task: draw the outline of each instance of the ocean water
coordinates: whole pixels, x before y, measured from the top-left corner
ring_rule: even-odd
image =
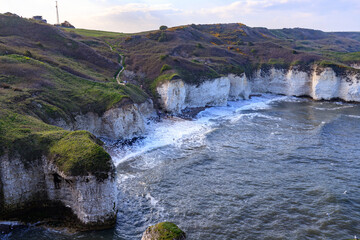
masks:
[[[119,210],[117,223],[115,229],[106,231],[71,234],[32,227],[17,230],[2,238],[6,239],[139,239],[147,226],[163,221],[171,221],[175,223],[187,233],[188,239],[349,239],[360,233],[360,104],[336,102],[318,102],[307,99],[272,95],[265,95],[247,100],[229,102],[228,107],[213,107],[201,112],[193,121],[171,118],[155,123],[149,123],[147,136],[129,146],[107,145],[117,167],[119,195]]]

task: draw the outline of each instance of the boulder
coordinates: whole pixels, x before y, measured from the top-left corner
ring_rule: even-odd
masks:
[[[186,234],[179,228],[173,223],[169,222],[162,222],[152,226],[148,227],[144,233],[141,240],[185,240],[186,238]]]

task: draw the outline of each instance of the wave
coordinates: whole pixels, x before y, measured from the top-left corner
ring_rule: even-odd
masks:
[[[131,165],[135,165],[139,169],[146,169],[154,167],[158,164],[156,158],[152,159],[148,155],[145,160],[141,157],[146,153],[171,145],[173,145],[175,148],[198,147],[205,145],[206,135],[215,130],[217,126],[225,121],[229,121],[230,123],[234,123],[245,117],[249,118],[260,117],[275,120],[282,120],[280,119],[256,112],[250,114],[249,111],[253,111],[270,108],[272,103],[282,101],[294,101],[294,98],[290,97],[267,94],[247,100],[233,101],[228,103],[227,107],[214,107],[208,108],[198,114],[194,120],[186,120],[178,118],[174,118],[164,119],[160,122],[151,122],[148,126],[148,130],[145,138],[137,142],[130,147],[119,147],[112,150],[112,157],[116,166],[133,161]],[[125,178],[130,176],[124,176]]]

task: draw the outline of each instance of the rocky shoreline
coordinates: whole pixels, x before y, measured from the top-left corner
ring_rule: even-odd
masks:
[[[332,68],[321,68],[314,66],[312,72],[304,72],[299,70],[295,67],[289,70],[272,68],[268,70],[258,70],[248,77],[244,74],[237,76],[230,74],[226,77],[209,80],[197,85],[190,85],[179,79],[166,82],[158,86],[157,90],[160,96],[160,101],[161,105],[166,111],[174,113],[181,113],[184,109],[215,106],[226,106],[228,100],[248,99],[251,93],[268,93],[285,95],[290,96],[305,96],[310,97],[315,100],[326,100],[339,99],[349,102],[360,102],[360,74],[350,72],[341,75],[336,73]]]
[[[94,175],[80,176],[72,176],[61,171],[53,161],[45,156],[37,160],[29,167],[22,161],[20,156],[6,154],[1,156],[0,176],[2,190],[2,205],[8,214],[3,216],[11,216],[11,212],[15,213],[23,211],[24,207],[31,206],[35,208],[46,206],[46,202],[57,203],[61,206],[71,210],[75,217],[74,221],[79,223],[72,226],[79,230],[108,228],[114,226],[116,221],[117,205],[116,180],[115,169],[113,165],[111,171],[105,174],[109,177],[103,178]],[[282,70],[273,68],[265,72],[260,70],[256,72],[249,78],[244,74],[237,76],[230,74],[226,77],[209,80],[197,85],[191,85],[184,83],[181,79],[177,79],[163,83],[157,87],[162,111],[186,119],[192,119],[201,111],[208,107],[215,106],[226,106],[229,100],[247,99],[255,94],[269,93],[293,96],[308,96],[315,100],[325,100],[340,99],[344,101],[360,102],[360,74],[338,75],[330,68],[318,69],[314,68],[313,72],[308,73],[297,70]],[[152,101],[149,99],[142,104],[130,104],[118,108],[110,109],[101,116],[89,113],[75,117],[75,121],[70,125],[61,120],[54,121],[55,124],[69,130],[87,130],[99,137],[123,140],[137,138],[145,134],[147,119],[151,117],[155,119],[166,116],[158,111],[156,115]]]

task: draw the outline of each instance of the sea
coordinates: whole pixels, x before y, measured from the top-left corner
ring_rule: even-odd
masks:
[[[170,117],[157,121],[150,121],[147,126],[148,130],[144,137],[130,144],[108,142],[106,148],[111,154],[117,169],[118,201],[119,199],[117,221],[114,229],[96,232],[74,233],[31,226],[23,227],[1,237],[3,239],[65,240],[70,239],[93,240],[97,239],[128,240],[141,239],[142,234],[148,226],[165,221],[175,222],[187,235],[187,239],[214,240],[219,239],[354,239],[357,234],[360,238],[360,104],[331,101],[314,101],[310,99],[264,94],[250,99],[230,102],[224,107],[210,107],[199,113],[192,119],[185,119]]]

